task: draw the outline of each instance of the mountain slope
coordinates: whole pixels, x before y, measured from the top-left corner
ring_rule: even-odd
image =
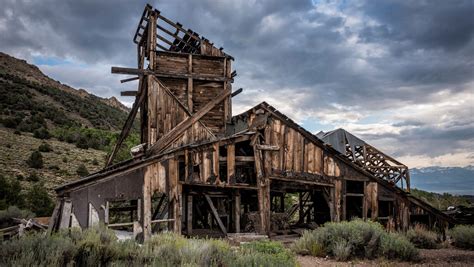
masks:
[[[77,171],[78,166],[84,164],[89,172],[94,172],[103,167],[107,153],[111,150],[128,115],[128,109],[114,97],[107,99],[98,97],[82,89],[77,90],[52,79],[45,75],[35,66],[0,52],[0,120],[0,174],[20,181],[22,187],[26,189],[35,183],[37,179],[28,179],[32,175],[36,175],[52,193],[52,188],[67,181],[79,178]],[[28,159],[34,151],[38,151],[41,144],[48,144],[53,150],[49,152],[41,151],[44,163],[42,168],[34,169],[27,164]],[[130,146],[139,143],[136,126],[118,154],[117,161],[128,158]]]
[[[410,170],[411,183],[412,187],[432,192],[443,193],[445,192],[458,195],[474,195],[474,166],[460,167],[440,167],[432,166],[434,167],[416,168]]]

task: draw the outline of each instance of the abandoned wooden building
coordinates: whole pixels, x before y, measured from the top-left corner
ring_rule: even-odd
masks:
[[[113,73],[135,75],[122,81],[138,80],[138,91],[123,91],[123,95],[134,96],[136,100],[106,167],[102,171],[56,188],[58,200],[49,229],[76,227],[86,228],[101,222],[110,228],[129,231],[146,239],[154,232],[167,230],[190,235],[225,235],[229,233],[255,232],[270,235],[286,234],[304,228],[313,228],[326,222],[359,218],[379,221],[388,227],[406,229],[416,222],[443,229],[453,222],[451,218],[409,194],[409,176],[407,167],[347,132],[340,130],[316,136],[301,127],[276,109],[264,102],[239,115],[232,116],[232,100],[241,90],[232,91],[232,83],[236,73],[232,69],[233,58],[201,35],[167,19],[158,10],[146,5],[133,40],[137,45],[138,68],[112,68]],[[140,115],[141,145],[132,149],[133,159],[116,164],[112,164],[116,152],[128,134],[138,113]]]

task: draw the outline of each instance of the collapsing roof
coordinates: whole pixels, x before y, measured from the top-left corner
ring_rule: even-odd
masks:
[[[322,132],[317,133],[318,138],[322,139],[325,143],[330,145],[340,153],[347,156],[353,162],[372,173],[377,177],[384,179],[394,184],[407,191],[410,191],[410,179],[408,167],[400,162],[357,137],[343,129],[337,129],[326,133]]]
[[[121,81],[139,80],[137,91],[127,92],[127,96],[135,96],[135,102],[104,170],[57,188],[59,203],[56,208],[50,228],[57,229],[75,226],[89,227],[101,221],[111,228],[133,230],[135,236],[142,235],[146,240],[154,231],[169,230],[190,235],[204,232],[208,234],[216,229],[225,236],[228,232],[257,232],[273,235],[295,229],[307,228],[330,221],[348,220],[354,217],[376,220],[391,228],[407,229],[411,223],[420,222],[442,229],[452,222],[450,218],[397,187],[397,182],[402,181],[409,187],[409,176],[400,176],[394,169],[403,165],[347,132],[341,129],[317,137],[268,104],[264,102],[237,116],[232,116],[232,100],[241,90],[232,91],[232,82],[236,74],[231,65],[232,58],[201,36],[162,16],[159,11],[147,5],[142,16],[134,38],[138,54],[138,68],[112,68],[112,73],[136,75]],[[130,161],[112,164],[116,152],[129,133],[139,109],[140,113],[141,144]],[[285,198],[290,194],[299,194],[299,200],[291,208],[285,207]],[[122,216],[111,216],[112,212],[129,212],[128,221],[112,221]],[[406,174],[399,168],[399,174]]]

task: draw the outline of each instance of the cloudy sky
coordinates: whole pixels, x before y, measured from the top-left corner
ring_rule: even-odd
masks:
[[[411,167],[433,166],[474,166],[474,1],[423,1],[327,1],[215,0],[193,1],[162,0],[150,2],[166,16],[200,33],[236,58],[234,66],[238,74],[233,88],[243,87],[245,91],[234,100],[234,115],[262,101],[266,101],[315,133],[342,127],[398,158]],[[110,74],[110,66],[136,66],[136,55],[132,37],[146,1],[0,0],[0,50],[35,64],[50,77],[77,88],[83,88],[102,97],[118,96],[121,90],[130,90],[133,85],[119,83],[120,76]],[[131,98],[118,98],[125,103],[131,103]]]

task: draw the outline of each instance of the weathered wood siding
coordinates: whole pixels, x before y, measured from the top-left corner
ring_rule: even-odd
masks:
[[[154,70],[160,74],[169,77],[160,77],[161,83],[166,86],[169,90],[183,105],[189,112],[194,113],[213,99],[226,88],[230,86],[230,82],[226,80],[231,79],[231,60],[227,58],[219,56],[210,56],[163,52],[157,52],[155,57]],[[214,134],[221,135],[225,133],[225,124],[231,117],[231,104],[230,97],[215,107],[201,120]]]

